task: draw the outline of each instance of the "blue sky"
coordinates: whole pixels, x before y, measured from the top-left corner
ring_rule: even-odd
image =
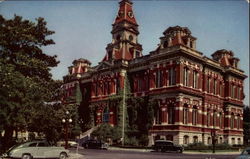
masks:
[[[240,58],[240,67],[249,77],[249,9],[247,1],[243,0],[217,1],[202,0],[196,1],[162,1],[134,1],[133,7],[138,24],[140,33],[139,37],[139,41],[143,46],[143,54],[145,55],[156,48],[163,31],[171,26],[179,25],[188,27],[191,31],[193,36],[197,37],[197,50],[201,52],[210,58],[212,53],[219,49],[228,49],[234,52],[236,57]],[[6,1],[0,2],[0,13],[6,18],[12,18],[14,14],[22,16],[26,19],[34,21],[36,17],[44,17],[48,24],[48,28],[57,32],[50,37],[57,43],[55,45],[44,48],[45,52],[51,55],[57,55],[60,62],[57,68],[52,69],[54,79],[60,79],[67,74],[67,68],[71,65],[73,60],[79,58],[86,58],[90,60],[93,66],[97,64],[101,61],[105,54],[105,48],[107,44],[111,42],[111,32],[113,22],[118,10],[118,1],[113,0],[77,1],[50,1]],[[245,104],[249,105],[249,79],[245,79]]]

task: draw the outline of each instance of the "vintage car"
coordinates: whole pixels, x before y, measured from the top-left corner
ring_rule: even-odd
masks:
[[[182,147],[178,145],[174,145],[172,141],[164,140],[156,140],[154,145],[152,147],[153,150],[158,151],[164,152],[167,151],[173,151],[181,153],[183,152],[183,147]]]
[[[239,154],[241,155],[236,158],[237,159],[250,159],[250,147],[247,148],[241,152],[243,153]]]
[[[82,144],[82,148],[83,147],[86,149],[106,149],[107,151],[108,147],[108,144],[98,140],[91,139],[86,141]]]
[[[78,144],[77,142],[69,140],[68,143],[68,148],[77,148]],[[58,141],[57,144],[57,146],[61,146],[65,147],[65,141]]]
[[[69,151],[70,150],[66,150],[64,147],[60,147],[52,146],[46,141],[30,141],[32,142],[27,142],[20,144],[18,144],[10,148],[2,157],[3,159],[8,158],[17,158],[26,159],[45,158],[54,158],[65,159],[68,157]]]

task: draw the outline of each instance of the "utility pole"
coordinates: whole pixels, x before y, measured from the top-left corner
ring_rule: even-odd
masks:
[[[122,117],[123,115],[122,120],[123,120],[122,123],[122,146],[124,146],[125,138],[125,110],[126,98],[125,100],[126,96],[126,73],[125,71],[124,78],[124,84],[123,97],[122,112],[123,110]]]

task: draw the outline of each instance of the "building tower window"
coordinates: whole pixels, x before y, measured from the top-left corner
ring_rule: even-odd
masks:
[[[193,106],[192,115],[192,125],[197,125],[198,113],[198,111],[197,106]]]
[[[198,79],[198,72],[197,71],[193,71],[193,88],[197,89],[198,87],[198,81],[197,83]]]
[[[223,93],[222,89],[223,91],[223,86],[221,82],[220,84],[219,89],[219,94],[222,98],[222,91]]]
[[[238,99],[241,100],[241,96],[242,88],[239,88],[238,95]]]
[[[176,73],[175,68],[172,68],[168,70],[169,73],[168,78],[170,87],[171,85],[175,85],[176,83]]]
[[[174,124],[175,120],[174,117],[175,119],[175,111],[173,106],[170,106],[168,109],[168,123],[170,124]]]
[[[188,105],[186,104],[184,104],[183,113],[183,124],[188,124]]]
[[[156,124],[161,124],[162,118],[161,114],[161,110],[158,108],[155,115],[156,116],[155,123]]]
[[[184,70],[184,77],[183,75],[184,79],[183,82],[184,80],[184,86],[188,86],[189,84],[189,73],[187,72],[189,72],[188,68],[185,67]]]

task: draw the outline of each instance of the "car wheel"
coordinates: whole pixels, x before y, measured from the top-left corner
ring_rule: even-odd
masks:
[[[32,159],[32,156],[29,154],[23,154],[22,157],[22,159]]]
[[[180,149],[177,150],[178,153],[182,153],[183,151]]]
[[[60,152],[59,159],[66,159],[67,158],[67,154],[65,152],[62,152],[61,154]]]

